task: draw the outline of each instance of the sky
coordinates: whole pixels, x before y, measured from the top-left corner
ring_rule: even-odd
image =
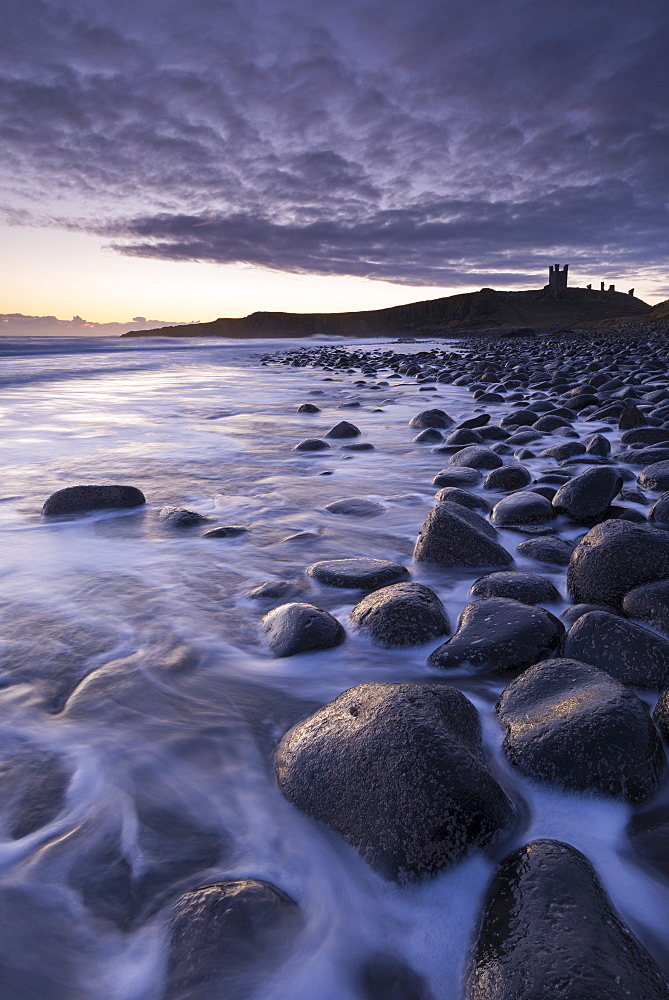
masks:
[[[560,0],[239,0],[5,0],[0,55],[0,312],[4,324],[63,322],[76,315],[93,324],[203,321],[260,310],[323,311],[375,308],[489,286],[514,289],[541,287],[550,262],[570,263],[570,281],[579,285],[604,280],[654,303],[669,297],[669,7],[666,0]]]

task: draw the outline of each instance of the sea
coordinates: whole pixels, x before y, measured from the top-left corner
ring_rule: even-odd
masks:
[[[348,688],[366,682],[444,682],[444,673],[426,663],[437,643],[395,651],[376,647],[347,621],[359,594],[319,585],[304,572],[316,560],[364,555],[399,561],[440,596],[454,628],[477,572],[440,570],[411,562],[416,537],[434,501],[433,478],[447,460],[413,441],[409,420],[422,409],[437,405],[457,420],[473,415],[475,405],[466,388],[439,383],[429,392],[412,378],[389,381],[384,351],[425,351],[436,344],[395,345],[390,338],[357,344],[375,357],[376,378],[262,361],[311,342],[77,338],[0,339],[0,549],[0,1000],[163,1000],[172,910],[180,894],[220,880],[259,879],[273,884],[298,902],[305,924],[284,962],[253,981],[256,1000],[360,1000],[359,970],[371,956],[393,955],[423,977],[436,1000],[459,1000],[480,917],[483,897],[501,853],[479,851],[436,877],[408,886],[395,885],[374,872],[340,836],[300,812],[279,793],[274,774],[273,751],[287,729]],[[540,837],[566,841],[588,855],[622,917],[668,974],[669,884],[631,849],[627,833],[632,808],[623,802],[538,785],[512,771],[500,752],[502,733],[492,710],[505,682],[464,676],[454,681],[480,712],[489,767],[519,807],[520,820],[503,852]],[[347,640],[338,648],[277,659],[270,654],[259,623],[271,605],[248,595],[263,582],[290,583],[291,600],[309,601],[333,613],[347,629]],[[133,484],[146,494],[146,506],[64,519],[41,516],[46,497],[68,485]],[[299,440],[323,435],[341,418],[355,422],[374,451],[293,452]],[[203,538],[200,531],[166,530],[157,515],[165,504],[195,510],[217,525],[240,525],[248,530],[232,538]],[[384,508],[376,518],[336,516],[325,505],[348,496],[371,498]],[[564,597],[555,614],[568,607],[563,570],[517,558],[517,567],[549,576]],[[500,540],[512,552],[522,537],[502,530]],[[297,413],[304,402],[317,403],[318,413]]]

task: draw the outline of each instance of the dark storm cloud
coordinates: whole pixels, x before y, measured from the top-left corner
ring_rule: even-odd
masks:
[[[241,5],[219,0],[156,0],[152,3],[10,0],[0,86],[0,138],[4,152],[3,183],[13,210],[108,234],[118,252],[177,260],[240,261],[298,272],[363,275],[416,284],[472,283],[471,272],[525,282],[553,252],[604,272],[666,265],[668,255],[669,153],[669,15],[665,0],[623,5],[608,0],[549,2],[542,0],[421,0],[411,5],[394,0],[381,3],[259,0]]]

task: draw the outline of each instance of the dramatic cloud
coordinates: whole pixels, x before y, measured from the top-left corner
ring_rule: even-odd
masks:
[[[119,253],[179,260],[246,262],[294,272],[367,276],[414,284],[472,284],[472,274],[524,284],[555,254],[603,274],[655,273],[669,262],[669,229],[669,10],[665,0],[642,0],[634,5],[566,0],[432,0],[368,2],[305,0],[235,2],[224,0],[157,0],[143,5],[127,0],[9,0],[0,91],[3,196],[17,223],[39,220],[105,234]]]

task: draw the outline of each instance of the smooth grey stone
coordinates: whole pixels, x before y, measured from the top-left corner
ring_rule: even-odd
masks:
[[[136,487],[121,485],[86,485],[82,486],[67,487],[52,494],[45,502],[41,511],[43,516],[54,516],[83,513],[105,509],[121,509],[137,507],[146,503],[145,495]]]
[[[296,445],[291,450],[301,452],[310,452],[321,451],[330,449],[330,446],[327,442],[320,439],[305,439]]]
[[[297,808],[341,834],[378,873],[402,884],[433,875],[454,864],[474,847],[485,847],[511,825],[516,815],[513,805],[486,768],[478,712],[461,692],[442,684],[371,683],[353,687],[284,735],[276,753],[276,772],[280,790]]]
[[[435,428],[426,428],[413,438],[413,443],[426,444],[434,444],[443,441],[443,436],[440,431]]]
[[[490,503],[482,497],[457,487],[444,487],[435,494],[435,500],[438,502],[449,502],[458,503],[466,507],[471,510],[489,513],[491,509]]]
[[[467,605],[461,614],[456,631],[452,638],[433,652],[428,661],[433,665],[445,669],[468,668],[468,672],[478,674],[498,673],[513,670],[521,670],[551,655],[564,632],[564,626],[553,614],[541,607],[529,605],[508,598],[495,597],[481,599]]]
[[[646,584],[629,591],[624,597],[622,606],[624,613],[633,618],[638,619],[664,633],[669,636],[669,579],[657,582]]]
[[[508,465],[492,470],[487,476],[484,483],[484,488],[494,490],[517,490],[527,485],[531,482],[532,476],[528,469],[521,465]]]
[[[504,568],[513,562],[512,556],[497,542],[495,528],[482,517],[460,504],[447,501],[438,504],[428,514],[417,540],[414,553],[415,561],[433,563],[448,567],[457,566]]]
[[[201,537],[206,538],[230,538],[237,537],[248,532],[249,528],[239,525],[225,525],[210,529],[204,532]]]
[[[254,588],[247,593],[248,598],[263,600],[273,600],[282,599],[295,592],[295,585],[287,581],[281,580],[272,580],[264,583]]]
[[[324,560],[313,563],[306,571],[309,576],[326,585],[341,588],[361,589],[370,591],[409,580],[410,576],[409,570],[401,564],[387,560],[360,557],[354,558]]]
[[[655,491],[669,491],[669,460],[665,461],[658,461],[644,467],[638,477],[638,481],[641,487]]]
[[[617,469],[607,466],[601,468],[589,469],[581,473],[562,486],[553,498],[552,505],[556,512],[565,515],[578,524],[587,525],[593,524],[607,512],[613,499],[623,487],[623,478]]]
[[[433,479],[432,484],[436,486],[447,487],[451,486],[455,487],[477,485],[482,479],[482,473],[477,469],[465,467],[458,468],[447,468],[440,471]]]
[[[498,700],[495,710],[502,725],[507,728],[502,750],[509,761],[527,776],[577,790],[592,791],[639,804],[656,790],[666,762],[660,738],[646,707],[635,694],[605,671],[573,658],[545,660],[531,667],[508,685]]]
[[[269,883],[251,879],[238,881],[214,882],[180,896],[172,911],[165,1000],[209,1000],[216,995],[240,999],[255,993],[262,979],[270,975],[284,959],[304,923],[299,907],[290,897]]]
[[[431,427],[441,429],[450,427],[454,422],[452,418],[444,411],[437,408],[423,411],[412,418],[409,423],[410,427],[418,429],[427,428]]]
[[[669,578],[669,532],[646,525],[638,525],[624,520],[612,519],[595,526],[581,540],[573,551],[569,564],[567,578],[569,592],[576,603],[594,603],[619,608],[626,593],[639,585]]]
[[[556,516],[549,500],[539,494],[532,491],[521,491],[505,497],[494,506],[492,512],[492,521],[501,527],[513,525],[531,525],[551,520]]]
[[[198,526],[205,523],[210,519],[196,512],[185,508],[174,506],[165,506],[159,511],[158,516],[159,521],[166,527],[177,529],[185,529]]]
[[[291,656],[306,651],[331,648],[342,643],[345,638],[345,629],[331,614],[308,603],[295,602],[281,605],[264,616],[261,623],[269,646],[275,657]]]
[[[345,498],[326,505],[324,509],[333,514],[360,517],[378,516],[384,512],[386,508],[381,503],[365,498]]]
[[[465,1000],[653,1000],[668,1000],[669,987],[662,973],[614,909],[592,865],[585,856],[569,844],[553,840],[536,840],[514,851],[500,865],[488,889],[480,929],[466,982]]]
[[[591,611],[576,620],[562,642],[561,655],[591,664],[605,671],[621,682],[647,689],[659,689],[669,682],[669,640],[635,623],[607,611]]]
[[[297,413],[314,413],[321,412],[320,407],[314,404],[310,403],[302,403],[298,408]]]
[[[450,458],[450,464],[455,466],[472,468],[477,470],[484,469],[493,469],[501,467],[503,464],[502,458],[489,448],[481,445],[472,445],[461,449]]]
[[[359,436],[361,433],[360,429],[352,423],[343,420],[339,422],[327,432],[325,436],[328,438],[339,439],[345,439]]]
[[[556,602],[561,600],[561,596],[553,584],[547,579],[536,574],[514,571],[499,571],[479,578],[471,587],[469,593],[470,597],[507,597],[522,603],[533,604]]]
[[[425,643],[450,632],[450,625],[444,608],[438,597],[430,588],[417,583],[401,582],[376,590],[362,599],[351,611],[350,620],[369,635],[376,644],[386,647],[406,647]]]

